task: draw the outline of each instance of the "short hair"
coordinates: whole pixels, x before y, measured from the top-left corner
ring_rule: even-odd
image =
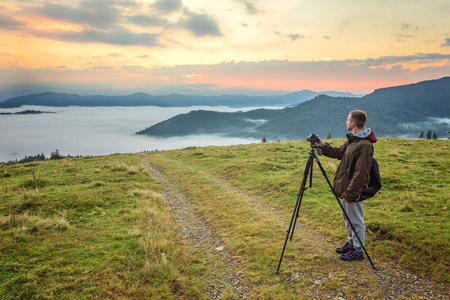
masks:
[[[350,112],[352,121],[355,122],[356,127],[363,129],[367,119],[367,114],[363,111],[359,110],[355,110],[355,111]]]

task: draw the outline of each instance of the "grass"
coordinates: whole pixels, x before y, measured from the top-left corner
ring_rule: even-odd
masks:
[[[2,166],[0,170],[0,196],[0,266],[0,294],[2,299],[115,299],[132,298],[136,299],[186,297],[202,297],[202,287],[204,283],[198,281],[198,270],[181,244],[177,233],[172,226],[172,220],[159,191],[159,184],[150,178],[140,163],[142,155],[113,155],[105,157],[93,157],[31,163],[22,165]]]
[[[449,257],[450,248],[449,221],[448,215],[449,189],[448,175],[450,171],[448,141],[407,140],[383,138],[375,146],[375,156],[380,164],[383,187],[376,197],[365,202],[366,224],[368,230],[367,243],[368,247],[375,257],[391,260],[423,275],[430,275],[437,281],[449,282],[449,264],[445,257]],[[310,147],[307,142],[276,142],[226,147],[189,148],[161,153],[161,158],[152,155],[151,160],[167,170],[188,183],[190,193],[194,194],[194,199],[207,199],[198,201],[201,209],[219,228],[236,226],[242,230],[245,226],[234,218],[243,208],[228,213],[220,204],[216,211],[212,208],[214,195],[202,196],[205,192],[205,182],[198,179],[202,174],[211,174],[225,179],[233,185],[252,194],[263,198],[266,203],[290,215],[293,207]],[[301,221],[316,228],[320,232],[336,239],[345,239],[339,208],[317,166],[313,178],[313,188],[306,191],[301,209],[302,214]],[[325,157],[319,157],[331,181],[338,162]],[[227,213],[234,216],[225,225],[215,219],[222,220]],[[260,237],[268,233],[266,228],[254,235],[257,243]],[[253,236],[245,232],[241,238],[251,240]],[[331,140],[332,145],[340,145],[344,140]],[[191,170],[185,170],[177,164],[189,165]]]
[[[252,286],[254,299],[278,299],[336,297],[352,299],[368,297],[383,298],[383,294],[377,294],[379,289],[383,290],[367,263],[359,264],[357,277],[351,265],[339,262],[329,253],[346,238],[338,205],[323,177],[315,164],[312,188],[305,191],[294,238],[287,246],[280,276],[274,276],[310,147],[308,142],[290,141],[221,147],[190,148],[146,154],[134,154],[66,159],[0,167],[0,294],[2,299],[94,299],[205,298],[204,288],[207,284],[202,276],[206,267],[181,240],[180,234],[172,224],[171,214],[162,197],[160,184],[149,175],[141,163],[148,161],[162,169],[194,203],[196,211],[215,228],[224,245],[239,261],[247,285]],[[383,188],[374,198],[363,202],[367,229],[366,246],[376,266],[394,274],[388,266],[400,266],[422,277],[429,276],[435,283],[448,284],[449,280],[450,222],[448,216],[450,162],[449,157],[449,141],[408,140],[383,138],[375,145],[375,155],[380,165]],[[331,180],[338,164],[336,160],[320,156],[320,160]],[[323,234],[319,249],[311,252],[311,241],[317,242],[317,234]],[[221,296],[225,299],[237,298],[232,289],[226,289]],[[344,140],[330,140],[333,145],[340,145]]]

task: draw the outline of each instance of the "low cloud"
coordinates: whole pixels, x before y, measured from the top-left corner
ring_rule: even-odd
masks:
[[[0,138],[3,142],[0,152],[0,161],[6,161],[23,158],[27,156],[43,153],[47,156],[57,148],[64,155],[103,155],[115,153],[133,153],[148,150],[166,150],[197,146],[243,144],[261,142],[255,139],[233,138],[214,135],[190,136],[164,138],[135,135],[134,133],[176,115],[192,111],[193,107],[173,107],[169,108],[157,107],[68,107],[61,108],[54,107],[28,106],[15,109],[0,109],[2,111],[14,112],[29,109],[57,112],[53,114],[44,114],[31,118],[27,116],[14,115],[0,118],[0,127],[9,129],[0,131]],[[241,109],[213,107],[195,107],[210,110],[233,112]]]
[[[351,63],[355,63],[360,64],[366,66],[380,66],[394,64],[409,62],[415,61],[420,62],[427,63],[441,61],[446,59],[450,59],[450,54],[432,53],[417,53],[419,54],[404,56],[383,56],[376,59],[370,58],[363,60],[348,60],[345,62]],[[450,43],[450,39],[449,40]]]

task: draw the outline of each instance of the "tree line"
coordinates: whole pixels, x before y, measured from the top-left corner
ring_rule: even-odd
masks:
[[[419,139],[423,139],[425,138],[431,140],[431,139],[436,140],[438,139],[438,137],[436,133],[434,132],[431,131],[433,130],[428,130],[427,134],[425,135],[427,136],[424,136],[424,132],[423,130],[419,136]]]
[[[9,165],[14,164],[28,163],[37,161],[54,160],[75,157],[73,158],[80,157],[84,157],[79,155],[75,156],[67,155],[68,156],[61,155],[58,149],[55,149],[57,150],[51,152],[49,157],[47,158],[44,154],[44,153],[37,154],[33,156],[25,156],[25,157],[21,159],[11,160],[5,163],[5,164]]]

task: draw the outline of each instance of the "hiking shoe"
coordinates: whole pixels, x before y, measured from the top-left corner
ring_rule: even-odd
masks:
[[[334,250],[338,253],[340,253],[344,254],[350,251],[350,250],[354,250],[352,251],[356,250],[352,247],[351,246],[348,241],[347,241],[344,246],[340,247],[341,248],[337,248]]]
[[[340,258],[345,261],[362,260],[363,258],[363,254],[362,252],[358,252],[355,250],[350,250],[350,251],[344,254],[340,255]]]

